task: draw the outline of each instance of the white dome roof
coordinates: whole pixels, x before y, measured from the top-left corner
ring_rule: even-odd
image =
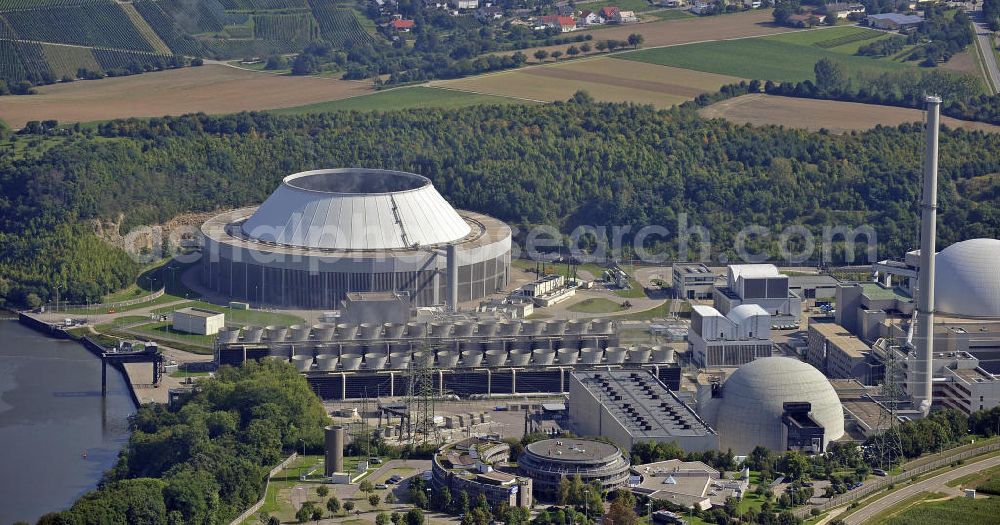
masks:
[[[936,267],[935,308],[938,312],[966,317],[1000,317],[1000,240],[980,238],[968,240],[956,243],[937,253],[935,260]]]
[[[425,246],[448,243],[460,240],[470,233],[471,228],[435,189],[428,178],[415,174],[385,170],[347,168],[343,169],[306,171],[285,177],[281,184],[241,227],[242,234],[259,241],[300,247],[335,250],[381,250],[407,248],[417,244]]]
[[[732,309],[727,316],[731,320],[738,325],[747,319],[756,316],[769,316],[767,311],[757,304],[751,303],[747,303],[736,306]]]
[[[717,413],[714,427],[720,435],[721,450],[732,449],[735,454],[748,454],[755,446],[760,445],[777,452],[785,451],[786,447],[782,440],[782,424],[783,404],[787,402],[810,402],[812,418],[824,428],[824,448],[829,441],[840,438],[844,432],[843,408],[835,391],[825,376],[811,365],[792,358],[782,357],[770,357],[756,360],[739,368],[723,385],[723,395]]]

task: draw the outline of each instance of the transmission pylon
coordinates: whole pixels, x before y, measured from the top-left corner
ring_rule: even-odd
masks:
[[[887,344],[883,361],[884,369],[884,375],[879,387],[879,398],[882,406],[880,410],[873,441],[872,459],[874,464],[879,468],[887,472],[891,470],[895,462],[903,457],[901,440],[897,427],[899,422],[898,415],[899,405],[906,395],[899,383],[900,368],[897,358],[897,352],[898,346],[894,344]]]
[[[410,361],[408,369],[408,393],[407,397],[408,423],[407,427],[408,439],[411,444],[437,443],[442,441],[439,429],[434,421],[435,415],[435,401],[433,359],[433,352],[429,349],[425,349],[419,358],[415,357]]]

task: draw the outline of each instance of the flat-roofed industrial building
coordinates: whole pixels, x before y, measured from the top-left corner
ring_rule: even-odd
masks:
[[[201,308],[191,307],[187,307],[175,311],[172,315],[172,328],[175,330],[188,333],[202,335],[216,335],[225,325],[225,314],[218,312]]]
[[[641,370],[595,370],[571,374],[568,405],[570,419],[575,430],[582,435],[605,436],[627,451],[638,442],[675,442],[686,451],[718,450],[720,437],[689,407],[652,374]]]

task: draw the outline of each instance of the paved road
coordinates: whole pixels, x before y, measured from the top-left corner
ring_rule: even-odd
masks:
[[[870,503],[844,519],[846,525],[857,525],[865,522],[880,513],[921,492],[944,491],[948,482],[993,466],[1000,465],[1000,456],[995,456],[967,464],[927,479],[917,482]]]
[[[992,80],[992,90],[994,94],[1000,92],[1000,67],[997,62],[997,55],[995,51],[993,35],[985,23],[981,10],[973,13],[974,17],[973,20],[974,28],[977,34],[976,41],[980,51],[984,58],[984,63],[988,74]]]

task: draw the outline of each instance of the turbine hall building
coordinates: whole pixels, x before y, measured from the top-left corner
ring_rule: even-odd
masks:
[[[511,231],[505,223],[478,213],[456,210],[437,192],[428,178],[407,172],[354,168],[306,171],[288,176],[262,205],[234,210],[216,216],[203,224],[202,283],[208,288],[236,300],[284,308],[335,309],[352,292],[405,292],[414,306],[449,304],[475,300],[504,289],[509,280]]]

